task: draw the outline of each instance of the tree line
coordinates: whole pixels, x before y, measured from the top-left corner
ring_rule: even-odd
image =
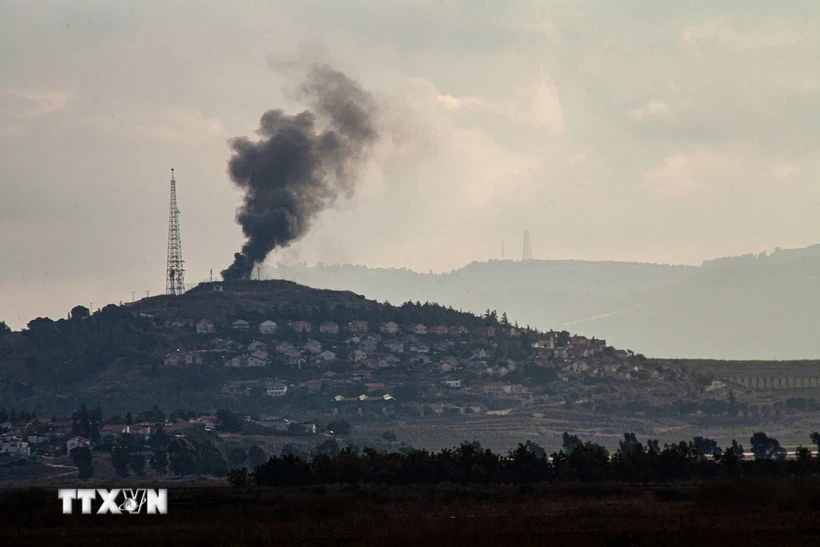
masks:
[[[350,446],[337,451],[317,453],[309,459],[292,452],[273,457],[249,471],[247,467],[236,467],[228,473],[228,481],[235,486],[255,485],[273,487],[342,483],[377,483],[393,485],[451,483],[508,483],[521,484],[550,481],[602,482],[607,481],[650,483],[701,480],[746,476],[783,477],[816,473],[820,468],[820,457],[815,457],[807,447],[798,447],[795,459],[786,459],[786,452],[777,440],[759,431],[750,438],[750,454],[736,441],[722,450],[714,440],[701,437],[660,447],[657,440],[640,443],[633,433],[626,433],[613,454],[601,445],[564,433],[563,449],[548,456],[546,450],[530,440],[504,455],[482,447],[478,442],[463,442],[460,446],[435,452],[410,448],[399,451],[384,451],[367,447],[360,451]],[[810,439],[820,448],[820,433],[814,432]]]

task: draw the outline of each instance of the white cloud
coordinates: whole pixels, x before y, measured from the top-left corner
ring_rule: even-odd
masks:
[[[687,152],[669,155],[664,158],[662,164],[645,172],[644,179],[653,190],[663,195],[675,197],[684,196],[696,191],[701,191],[715,184],[719,184],[723,177],[741,172],[743,161],[736,156],[726,153],[707,150],[698,150],[693,152]]]
[[[29,89],[16,89],[0,86],[0,108],[7,116],[19,119],[36,119],[48,114],[65,109],[68,98],[66,93],[58,91],[37,91]]]
[[[669,106],[663,99],[654,99],[649,101],[643,106],[629,110],[627,116],[631,119],[640,122],[659,118],[668,117],[671,113]]]
[[[769,168],[769,172],[779,183],[789,179],[799,171],[799,167],[793,163],[779,162]]]
[[[565,129],[565,122],[558,88],[545,66],[541,65],[538,77],[534,83],[520,90],[530,101],[533,118],[538,124],[544,126],[555,136],[561,136]]]

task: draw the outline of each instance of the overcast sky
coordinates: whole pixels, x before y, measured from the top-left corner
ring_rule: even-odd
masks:
[[[520,256],[523,229],[530,229],[535,258],[614,259],[696,264],[707,258],[820,242],[820,157],[817,152],[820,117],[820,4],[814,0],[779,2],[749,0],[680,2],[585,0],[293,1],[260,2],[76,1],[46,2],[0,0],[0,318],[18,328],[37,315],[62,316],[76,303],[100,305],[164,290],[170,167],[176,168],[187,282],[199,281],[227,266],[244,239],[233,217],[241,197],[226,176],[229,137],[253,134],[265,109],[297,111],[304,106],[290,100],[294,74],[272,69],[284,63],[326,62],[350,75],[380,99],[388,129],[378,143],[355,196],[321,217],[308,237],[268,261],[345,262],[444,271],[499,255],[504,241],[508,258]]]

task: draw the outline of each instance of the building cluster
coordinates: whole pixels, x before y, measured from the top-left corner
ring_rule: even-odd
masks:
[[[225,395],[250,395],[254,393],[277,397],[300,392],[325,396],[337,411],[393,413],[397,407],[412,407],[416,402],[395,396],[397,387],[409,382],[423,386],[426,399],[440,397],[439,402],[421,407],[420,412],[438,414],[476,412],[483,405],[453,404],[454,400],[475,398],[504,405],[528,404],[532,402],[534,385],[524,385],[519,369],[528,365],[552,369],[564,382],[583,382],[588,377],[624,381],[651,376],[654,371],[643,371],[630,352],[608,347],[605,340],[556,331],[542,332],[505,325],[496,325],[468,328],[463,325],[400,324],[392,320],[374,324],[365,320],[353,320],[343,325],[332,321],[314,322],[300,320],[276,322],[270,319],[252,323],[243,319],[217,326],[209,319],[175,321],[202,334],[215,336],[204,340],[196,351],[175,351],[166,356],[166,366],[213,364],[233,368],[260,368],[273,365],[287,382],[269,378],[225,383],[220,392]],[[482,411],[497,412],[492,408],[484,407]]]

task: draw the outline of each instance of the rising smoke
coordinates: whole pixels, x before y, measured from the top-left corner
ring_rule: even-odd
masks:
[[[235,254],[233,264],[221,272],[224,280],[248,279],[257,263],[261,263],[273,249],[286,247],[306,234],[319,213],[333,205],[340,195],[349,197],[354,190],[362,166],[378,134],[375,122],[376,104],[372,95],[343,73],[325,66],[316,66],[309,72],[298,93],[313,108],[294,115],[289,115],[278,109],[265,112],[261,118],[257,142],[245,137],[233,138],[229,143],[233,153],[227,166],[230,179],[244,192],[244,199],[236,217],[247,239],[240,252]],[[317,129],[317,120],[327,124],[324,130]]]

